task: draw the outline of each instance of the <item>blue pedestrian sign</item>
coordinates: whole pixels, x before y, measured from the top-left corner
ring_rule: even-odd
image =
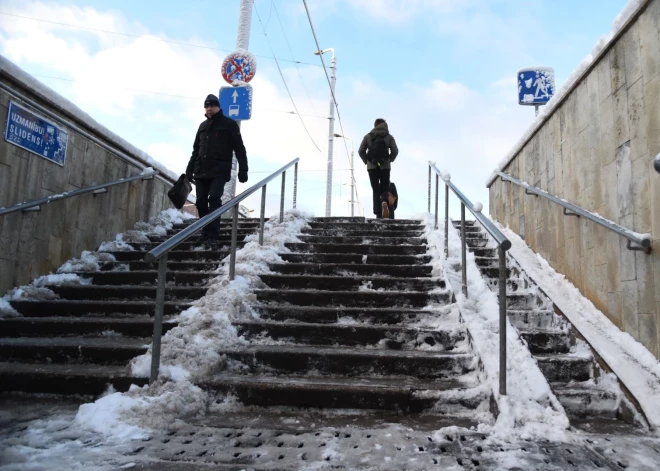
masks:
[[[68,138],[68,132],[54,123],[43,118],[17,103],[10,101],[8,111],[4,140],[49,160],[64,167]]]
[[[220,89],[219,96],[220,107],[223,111],[224,115],[238,121],[245,120],[249,120],[251,117],[252,105],[252,87],[249,85],[241,85],[243,86],[231,87],[223,87]]]
[[[551,99],[555,92],[554,68],[550,67],[531,67],[519,70],[517,74],[519,105],[544,105]]]

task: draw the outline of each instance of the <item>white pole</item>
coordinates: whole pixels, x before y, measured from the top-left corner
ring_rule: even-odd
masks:
[[[354,217],[354,202],[355,204],[354,195],[354,186],[355,182],[354,177],[354,158],[353,143],[351,139],[352,150],[351,148],[351,152],[350,166],[351,178],[351,217]]]
[[[334,111],[335,107],[334,102],[334,94],[336,79],[336,61],[334,53],[332,49],[332,58],[330,67],[331,71],[331,92],[330,103],[329,126],[328,158],[327,165],[327,177],[326,200],[326,209],[325,216],[330,218],[331,214],[332,182],[333,160],[334,128]]]
[[[243,49],[248,50],[249,46],[251,23],[254,0],[241,0],[236,47],[237,50]],[[222,200],[224,203],[235,197],[236,193],[238,165],[234,154],[232,161],[231,178],[225,187]],[[231,212],[228,212],[221,217],[231,217]],[[239,129],[241,125],[241,121],[237,121]]]

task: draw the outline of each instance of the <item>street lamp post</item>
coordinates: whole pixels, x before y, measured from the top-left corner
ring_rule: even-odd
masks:
[[[335,137],[346,139],[351,142],[350,167],[350,175],[351,181],[350,185],[351,189],[351,197],[350,201],[351,205],[351,217],[354,217],[354,202],[355,204],[354,195],[354,187],[355,183],[354,174],[354,147],[352,138],[335,133],[334,136]]]
[[[330,82],[331,91],[330,102],[329,125],[329,135],[328,150],[327,171],[326,196],[326,207],[325,216],[330,218],[331,212],[332,184],[333,158],[334,130],[334,110],[335,106],[334,99],[336,76],[336,65],[335,52],[333,48],[328,48],[321,51],[317,51],[313,54],[317,55],[321,55],[327,52],[331,52],[332,56],[330,68],[331,70],[331,78]]]

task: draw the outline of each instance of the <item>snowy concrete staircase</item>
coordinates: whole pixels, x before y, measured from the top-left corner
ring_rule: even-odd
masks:
[[[626,428],[630,424],[635,424],[636,409],[625,397],[614,374],[606,372],[607,366],[597,361],[589,345],[580,338],[579,334],[558,310],[547,296],[540,290],[511,257],[507,255],[507,312],[509,320],[522,337],[570,419],[573,426],[593,431],[612,430],[616,428]],[[499,279],[499,261],[495,245],[484,230],[473,221],[466,221],[466,244],[474,255],[476,264],[492,289],[497,290]],[[453,221],[454,227],[460,232],[460,221]]]
[[[272,272],[261,276],[264,287],[256,291],[255,319],[233,323],[238,332],[251,342],[248,346],[220,350],[228,359],[226,370],[202,383],[204,388],[237,396],[245,405],[361,409],[411,413],[427,411],[470,422],[477,408],[488,413],[490,396],[481,389],[475,372],[478,362],[470,347],[467,330],[459,321],[457,310],[452,310],[452,295],[442,279],[432,277],[420,221],[366,220],[362,218],[316,218],[298,238],[303,242],[287,244],[291,252],[280,254],[285,262],[270,265]]]
[[[23,317],[0,319],[0,391],[19,391],[45,393],[98,394],[103,392],[109,383],[119,391],[127,390],[131,383],[142,385],[147,383],[147,378],[131,377],[127,365],[132,358],[145,352],[151,341],[157,273],[155,264],[148,264],[142,260],[146,252],[163,240],[166,236],[153,236],[151,242],[135,243],[131,244],[135,250],[111,252],[117,262],[102,262],[100,271],[78,275],[90,280],[90,284],[47,286],[57,297],[53,299],[12,301],[12,305]],[[217,242],[202,242],[195,236],[169,254],[164,333],[176,325],[174,316],[188,307],[192,301],[204,296],[208,280],[215,276],[214,270],[228,253],[231,228],[228,222],[222,221],[222,239]],[[239,241],[258,228],[258,220],[241,220],[239,228]],[[190,222],[173,226],[168,236],[179,231]]]

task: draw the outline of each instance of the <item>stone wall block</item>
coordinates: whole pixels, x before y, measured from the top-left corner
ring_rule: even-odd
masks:
[[[633,221],[633,225],[632,229],[637,232],[644,233],[651,232],[652,227],[651,214],[651,204],[650,199],[651,195],[650,186],[650,179],[659,176],[649,172],[649,165],[646,159],[636,159],[632,164],[632,183]]]
[[[650,156],[657,156],[660,152],[660,98],[660,73],[644,85],[644,107],[646,111],[646,122],[647,128],[646,132],[648,149]]]
[[[637,270],[635,252],[631,250],[627,249],[627,239],[619,236],[618,235],[620,247],[619,251],[620,257],[620,277],[622,281],[631,281],[637,279]],[[633,217],[634,216],[630,215],[621,219],[621,225],[626,228],[632,227]]]
[[[636,250],[635,254],[637,271],[638,299],[638,306],[639,312],[646,313],[655,313],[655,289],[654,287],[655,275],[653,271],[654,265],[654,261],[651,255]]]
[[[32,155],[28,160],[28,170],[25,187],[25,192],[23,196],[25,202],[43,198],[47,192],[47,190],[43,190],[41,185],[43,178],[44,168],[47,160],[35,155]]]
[[[614,232],[608,231],[606,239],[606,252],[607,260],[608,282],[607,288],[609,292],[619,292],[621,289],[620,264],[620,255],[621,247],[620,236]]]
[[[639,80],[628,89],[628,116],[630,129],[631,149],[632,154],[630,159],[635,160],[648,154],[647,131],[648,128],[646,120],[646,115],[644,103],[645,98],[643,81]]]
[[[55,272],[66,260],[62,260],[62,238],[50,235],[48,243],[48,270]]]
[[[625,85],[625,72],[624,49],[623,43],[619,40],[613,47],[608,54],[609,56],[611,83],[611,91],[613,95]]]
[[[577,131],[581,133],[588,126],[590,118],[589,113],[589,93],[587,83],[587,81],[582,81],[577,88]]]
[[[0,258],[0,292],[5,293],[12,288],[12,281],[15,277],[16,269],[16,263],[14,259],[9,260],[9,259]]]
[[[599,156],[603,165],[606,165],[612,162],[616,159],[616,137],[614,127],[614,110],[613,97],[610,95],[600,103],[599,120],[599,124],[600,136],[598,148],[599,150]]]
[[[633,213],[633,192],[631,151],[628,142],[617,149],[617,157],[616,161],[617,167],[617,203],[619,211],[619,217],[620,219]]]
[[[623,326],[623,315],[622,292],[609,292],[608,295],[607,311],[605,313],[606,315],[617,327],[622,328]]]
[[[615,161],[603,167],[601,175],[603,191],[604,191],[604,201],[605,205],[603,215],[606,218],[618,223],[619,219],[618,194],[617,191],[618,184],[617,175],[617,162]]]
[[[648,82],[660,73],[660,3],[656,1],[650,3],[646,10],[640,17],[638,22],[640,45],[640,51],[642,74],[644,82]]]
[[[607,53],[597,65],[595,70],[598,76],[598,97],[599,103],[602,103],[606,98],[611,97],[612,91],[612,82],[610,60],[611,53]]]
[[[640,342],[650,351],[655,355],[659,357],[657,338],[657,323],[655,313],[639,313],[639,322]]]
[[[630,132],[628,108],[627,88],[622,88],[613,94],[614,125],[615,137],[615,144],[617,147],[622,145],[630,140]]]
[[[22,220],[25,215],[20,212],[15,213],[11,213],[4,216],[0,217],[0,258],[12,260],[16,260],[18,247],[18,243],[20,239],[20,232],[22,224]],[[5,274],[0,272],[0,279],[4,279]]]
[[[77,188],[81,188],[83,184],[83,177],[84,161],[85,155],[84,150],[79,149],[74,147],[72,150],[71,155],[66,164],[69,166],[69,184]]]
[[[634,281],[622,281],[622,317],[624,330],[634,337],[636,340],[640,341],[639,330],[639,321],[637,289],[637,283]]]
[[[619,42],[622,43],[625,57],[625,73],[627,86],[630,87],[642,77],[641,54],[640,48],[639,27],[638,22],[635,22],[624,34]]]

